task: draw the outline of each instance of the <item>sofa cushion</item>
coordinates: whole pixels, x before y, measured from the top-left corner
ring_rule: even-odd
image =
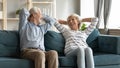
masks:
[[[95,52],[94,57],[95,66],[104,66],[115,65],[119,65],[120,63],[120,55],[111,54],[105,53],[96,53]],[[76,62],[77,59],[74,55],[74,57],[60,56],[59,55],[59,60],[60,66],[67,67],[67,66],[70,67],[68,66],[75,67],[77,66],[77,60]]]
[[[104,35],[100,35],[98,38],[99,46],[98,44],[99,48],[99,51],[102,52],[111,53],[116,54],[120,54],[120,36],[116,36],[108,35],[110,36]]]
[[[34,63],[32,61],[25,59],[12,58],[8,57],[0,57],[0,68],[34,68]]]
[[[97,50],[98,47],[98,37],[100,33],[99,33],[98,29],[94,29],[94,30],[89,36],[86,41],[87,43],[93,50],[95,53],[98,49]]]
[[[19,36],[17,31],[0,31],[0,56],[19,56],[19,50],[20,52],[19,45]]]
[[[77,65],[76,57],[75,56],[73,57],[61,56],[59,56],[59,64],[60,62],[59,66],[68,67],[72,66],[70,67],[76,67]]]
[[[45,47],[47,51],[53,49],[51,50],[55,50],[58,51],[59,55],[64,55],[64,50],[65,40],[61,33],[59,33],[52,31],[48,31],[45,35],[45,43],[44,41]],[[97,51],[97,46],[98,48],[97,43],[98,45],[97,40],[98,42],[97,38],[99,34],[99,32],[96,28],[89,36],[87,40],[88,45],[94,50],[92,51]]]
[[[113,54],[101,53],[96,53],[94,56],[95,66],[101,66],[114,65],[119,65],[120,63],[120,55]]]
[[[56,50],[57,51],[59,55],[64,55],[64,50],[65,40],[61,33],[59,33],[52,31],[48,31],[45,35],[45,41],[44,42],[46,51],[51,50]]]

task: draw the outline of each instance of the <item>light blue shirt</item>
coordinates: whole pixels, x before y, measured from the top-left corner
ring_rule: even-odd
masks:
[[[38,26],[33,23],[28,21],[27,19],[30,14],[29,13],[26,9],[22,9],[20,12],[20,16],[19,19],[20,17],[19,24],[19,28],[20,40],[20,44],[21,50],[25,48],[32,48],[30,47],[34,48],[38,48],[44,51],[45,51],[44,42],[44,35],[47,31],[56,21],[55,19],[51,18],[48,16],[43,16],[43,19],[46,23],[42,25],[38,25]]]

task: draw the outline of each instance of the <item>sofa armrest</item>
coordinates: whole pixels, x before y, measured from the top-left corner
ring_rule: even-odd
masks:
[[[111,53],[116,54],[120,54],[120,36],[106,35],[100,35],[98,38],[98,51],[101,52]]]

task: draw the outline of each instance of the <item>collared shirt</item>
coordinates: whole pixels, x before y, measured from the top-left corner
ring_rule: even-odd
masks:
[[[56,21],[55,19],[51,18],[48,16],[44,16],[43,19],[46,23],[41,25],[41,24],[37,26],[37,24],[36,26],[33,22],[29,22],[27,19],[29,15],[29,13],[26,9],[22,9],[20,12],[20,16],[19,27],[20,40],[20,44],[21,50],[25,48],[38,48],[44,51],[45,51],[44,42],[44,35],[47,31]]]
[[[65,54],[69,52],[70,50],[75,48],[81,46],[87,47],[88,46],[86,42],[86,40],[91,33],[95,28],[97,23],[97,18],[93,18],[91,23],[88,28],[83,31],[77,31],[68,29],[64,27],[62,27],[64,26],[56,22],[55,25],[55,26],[63,35],[66,41],[65,47],[65,51],[64,49],[65,53]]]

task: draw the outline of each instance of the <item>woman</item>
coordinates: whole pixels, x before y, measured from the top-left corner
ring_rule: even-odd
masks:
[[[61,20],[59,20],[59,23],[55,23],[55,27],[62,33],[66,41],[65,48],[65,50],[64,51],[66,56],[77,56],[77,64],[78,68],[94,68],[94,63],[92,49],[87,45],[86,40],[90,34],[94,29],[96,27],[97,21],[99,19],[95,18],[86,18],[82,20],[78,19],[80,18],[79,15],[75,14],[71,14],[73,15],[68,16],[67,21]],[[79,31],[79,27],[81,23],[82,22],[91,22],[91,24],[83,31]],[[67,25],[71,28],[69,29],[68,29],[64,27],[60,24],[69,24]]]

